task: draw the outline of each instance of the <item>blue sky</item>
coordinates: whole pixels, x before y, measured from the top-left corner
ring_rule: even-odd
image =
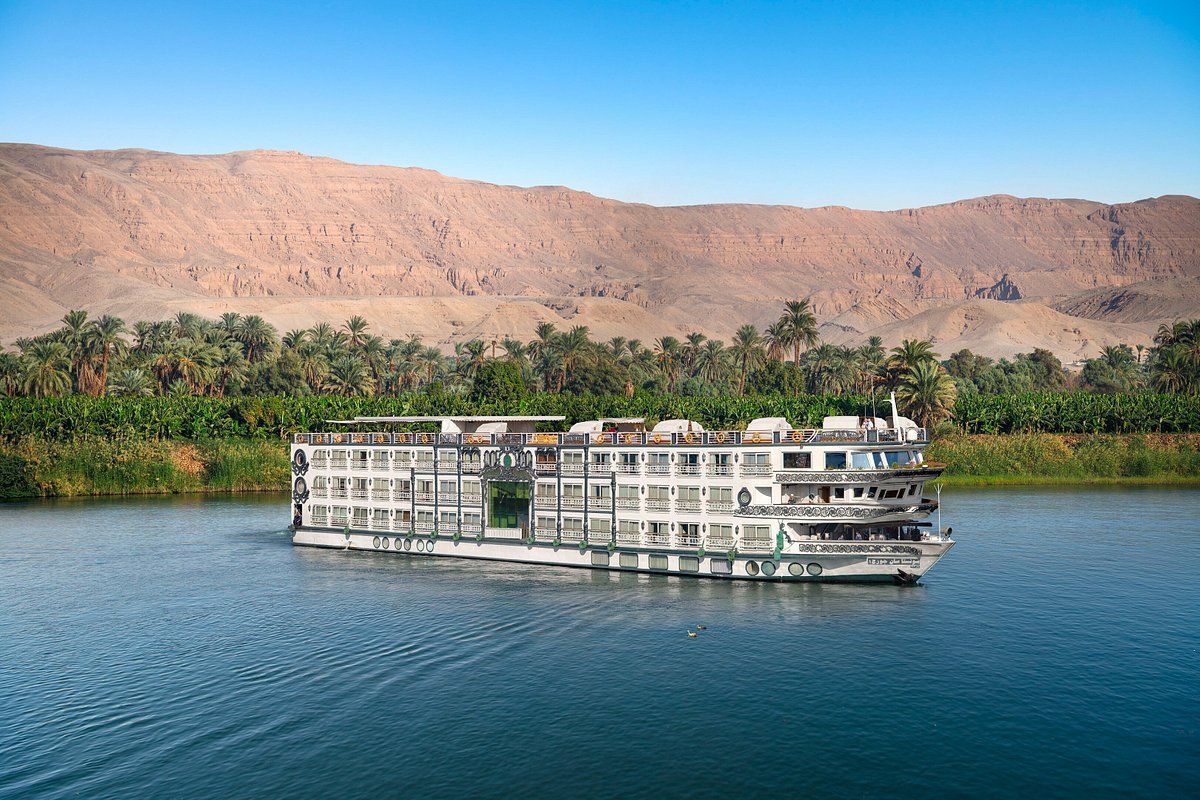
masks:
[[[72,3],[0,1],[0,139],[86,149],[132,147],[203,153],[259,148],[297,150],[359,162],[425,166],[456,176],[523,185],[562,184],[618,199],[664,204],[732,201],[892,209],[994,193],[1125,201],[1167,193],[1200,194],[1200,3],[709,3],[332,3]]]

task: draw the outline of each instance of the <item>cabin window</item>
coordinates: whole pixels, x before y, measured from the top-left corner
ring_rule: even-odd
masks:
[[[715,558],[710,560],[710,570],[712,574],[718,574],[727,575],[732,573],[732,563],[723,558]]]
[[[825,469],[845,469],[847,464],[846,453],[842,452],[825,452]]]
[[[592,534],[599,534],[607,538],[611,535],[611,520],[606,517],[589,517],[589,532]]]
[[[678,500],[681,502],[689,502],[698,504],[700,499],[700,488],[696,486],[683,486],[678,488]]]
[[[715,547],[721,547],[726,548],[732,546],[733,542],[733,526],[725,524],[715,524],[708,527],[708,545]]]
[[[449,528],[457,526],[457,514],[453,511],[440,511],[440,525]]]
[[[636,569],[639,565],[639,556],[635,553],[619,553],[619,566],[623,568],[632,568]]]
[[[918,488],[916,484],[910,484],[908,490],[908,496],[912,496],[916,494]]]
[[[458,454],[456,450],[438,450],[438,459],[445,464],[448,468],[452,469],[456,466],[458,459]]]
[[[733,500],[731,487],[711,487],[709,490],[709,502],[719,504],[732,504]]]
[[[747,525],[742,527],[742,537],[743,545],[748,546],[757,546],[761,548],[768,546],[770,542],[770,526],[766,525]]]
[[[655,570],[667,570],[669,566],[667,555],[650,554],[649,557],[649,568]]]
[[[768,466],[768,453],[748,453],[743,458],[743,463],[748,466],[764,467]]]
[[[564,498],[583,498],[583,485],[579,483],[565,483],[562,485]]]
[[[611,454],[607,452],[597,452],[593,451],[590,455],[591,464],[595,466],[608,466],[611,458]]]
[[[627,499],[631,498],[636,500],[639,496],[639,488],[635,485],[619,485],[617,488],[618,494],[618,498]]]
[[[669,526],[667,522],[650,522],[648,526],[648,539],[650,544],[660,544],[665,545],[669,544],[670,539]]]
[[[464,512],[462,516],[463,525],[477,527],[480,525],[481,517],[479,512]]]
[[[911,459],[910,451],[886,451],[885,456],[888,466],[893,467],[902,467],[908,464]]]
[[[434,521],[434,515],[432,511],[421,510],[417,512],[416,520],[419,524],[432,525]]]
[[[872,469],[875,465],[875,461],[871,452],[852,452],[851,455],[853,469]]]
[[[633,452],[623,452],[618,455],[619,462],[623,467],[631,469],[636,469],[638,462],[638,454]]]
[[[784,469],[807,469],[811,468],[811,454],[808,452],[795,451],[793,452],[785,452],[783,455]]]
[[[602,500],[607,500],[611,499],[611,485],[607,483],[599,484],[592,483],[589,488],[589,497],[593,499]]]
[[[464,495],[480,495],[480,483],[475,480],[464,480],[462,484],[462,488],[461,490]]]
[[[627,543],[636,543],[640,541],[640,527],[637,521],[622,520],[618,522],[618,540]]]
[[[574,517],[564,517],[562,520],[562,530],[565,532],[575,533],[581,535],[583,531],[583,523],[582,518]]]
[[[457,494],[457,482],[452,480],[440,480],[438,489],[439,493],[444,496],[448,495],[452,496]]]
[[[397,466],[407,466],[412,459],[412,452],[408,450],[397,450],[393,452],[393,459]]]
[[[555,518],[550,516],[540,516],[536,518],[536,525],[539,530],[547,530],[554,531],[557,527]]]
[[[864,487],[855,487],[853,490],[853,498],[862,498],[864,493]]]
[[[838,500],[845,499],[845,491],[846,491],[844,487],[836,487],[833,491],[833,497]]]
[[[583,463],[583,455],[582,451],[576,450],[564,450],[561,454],[561,460],[564,465],[574,465],[581,466]]]
[[[875,498],[877,494],[877,487],[869,487],[867,494],[868,498]]]
[[[541,482],[537,484],[536,491],[537,498],[547,500],[553,500],[557,497],[556,484]]]
[[[679,523],[678,544],[682,547],[696,547],[700,544],[698,523]]]
[[[699,571],[699,558],[690,556],[681,556],[679,559],[679,570],[682,572],[694,573]]]
[[[591,564],[594,566],[608,566],[610,563],[610,554],[606,551],[602,550],[596,551],[595,550],[591,552]]]

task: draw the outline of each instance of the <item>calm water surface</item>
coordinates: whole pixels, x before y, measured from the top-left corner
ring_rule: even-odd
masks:
[[[1184,489],[1021,490],[948,491],[942,498],[961,542],[920,587],[764,585],[292,548],[285,533],[286,499],[269,498],[78,501],[0,506],[0,797],[668,797],[769,796],[1196,796],[1200,761],[1200,491]],[[693,641],[684,632],[698,622],[710,628]]]

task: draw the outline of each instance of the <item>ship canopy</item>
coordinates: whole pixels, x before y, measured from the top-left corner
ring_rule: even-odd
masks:
[[[440,423],[441,433],[534,433],[538,422],[563,422],[566,417],[559,415],[533,416],[441,416],[431,415],[429,416],[362,416],[347,420],[326,420],[332,424],[397,424]]]

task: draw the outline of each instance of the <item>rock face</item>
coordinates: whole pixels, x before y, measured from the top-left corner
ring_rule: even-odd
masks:
[[[1200,276],[1200,200],[1176,195],[1111,206],[1086,201],[985,197],[932,207],[891,212],[742,205],[661,208],[613,201],[560,187],[518,188],[457,179],[422,169],[356,165],[294,153],[259,151],[197,157],[136,150],[76,152],[28,145],[0,145],[0,339],[48,327],[68,306],[122,312],[135,319],[181,311],[255,310],[282,325],[363,312],[382,331],[396,336],[412,330],[443,341],[468,336],[525,335],[542,319],[646,338],[694,328],[725,338],[743,322],[765,323],[776,316],[782,299],[810,296],[818,313],[853,334],[975,298],[1056,303],[1058,308],[1079,293]]]

